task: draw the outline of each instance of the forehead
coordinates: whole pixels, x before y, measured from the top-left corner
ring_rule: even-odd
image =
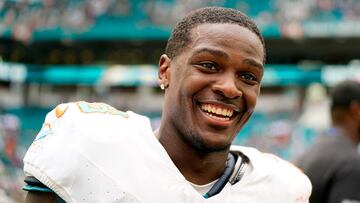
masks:
[[[195,50],[201,47],[208,47],[221,48],[233,51],[246,57],[256,58],[261,64],[264,57],[264,53],[263,46],[258,36],[247,28],[241,26],[236,24],[228,24],[202,24],[194,28],[190,31],[191,41],[188,48]]]

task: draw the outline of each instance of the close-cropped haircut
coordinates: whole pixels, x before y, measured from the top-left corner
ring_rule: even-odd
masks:
[[[257,35],[261,42],[263,46],[264,54],[264,58],[263,63],[265,63],[265,59],[266,53],[264,40],[258,28],[254,22],[247,16],[243,13],[237,10],[228,8],[218,7],[206,7],[195,10],[191,12],[180,21],[176,25],[167,43],[165,53],[168,57],[173,58],[180,54],[183,50],[191,41],[191,36],[190,31],[194,28],[202,24],[209,24],[224,23],[236,24],[243,27],[248,29],[252,32]]]
[[[332,111],[336,108],[345,108],[345,109],[349,108],[352,102],[360,102],[360,83],[355,81],[350,80],[346,80],[338,84],[331,89],[330,94],[331,104],[330,106]]]

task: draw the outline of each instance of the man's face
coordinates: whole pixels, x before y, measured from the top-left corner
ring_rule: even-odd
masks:
[[[254,110],[260,89],[260,82],[263,76],[263,65],[264,51],[261,42],[257,36],[246,28],[233,24],[202,24],[191,30],[192,42],[177,56],[171,60],[165,73],[168,86],[165,93],[165,98],[163,119],[164,125],[170,125],[172,130],[188,143],[198,150],[206,152],[227,150],[236,135],[244,125]]]

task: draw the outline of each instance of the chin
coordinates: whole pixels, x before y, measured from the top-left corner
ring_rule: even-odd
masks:
[[[199,135],[194,133],[190,133],[187,141],[191,144],[193,148],[200,152],[206,153],[215,152],[225,151],[229,149],[231,145],[231,142],[227,141],[221,141],[213,142],[215,141],[206,140]]]

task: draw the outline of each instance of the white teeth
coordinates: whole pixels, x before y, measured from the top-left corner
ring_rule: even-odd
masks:
[[[218,108],[216,110],[216,114],[218,114],[222,115],[222,109]]]
[[[231,119],[228,117],[218,117],[206,112],[207,115],[211,117],[219,120],[224,120],[222,121],[227,120]]]
[[[208,108],[207,105],[203,105],[201,108],[206,111],[207,111]]]
[[[224,120],[229,120],[229,116],[230,117],[232,116],[234,111],[232,109],[222,108],[214,105],[208,104],[202,104],[201,107],[201,109],[207,112],[210,112],[207,114],[210,115],[213,117],[216,115],[208,114],[211,113],[219,115],[225,116],[226,119],[225,119],[222,117],[215,117]]]

